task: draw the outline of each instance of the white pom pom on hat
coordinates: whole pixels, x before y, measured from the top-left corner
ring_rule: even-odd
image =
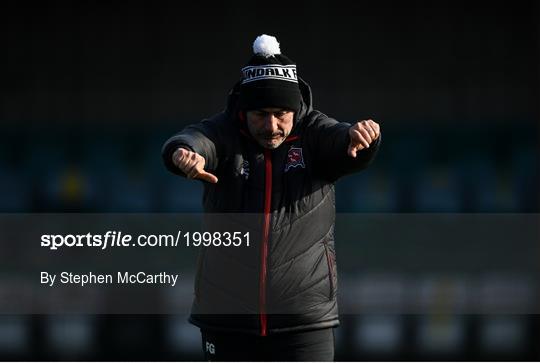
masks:
[[[281,54],[279,43],[276,38],[276,37],[265,34],[262,34],[256,38],[253,44],[253,53],[258,54],[268,57],[278,54]]]

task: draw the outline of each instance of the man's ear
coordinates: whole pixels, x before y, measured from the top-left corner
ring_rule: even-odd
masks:
[[[244,121],[246,120],[246,117],[244,111],[240,111],[239,110],[238,115],[239,120]]]

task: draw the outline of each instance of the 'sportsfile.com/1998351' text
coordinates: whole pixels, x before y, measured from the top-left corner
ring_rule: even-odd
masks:
[[[90,233],[82,234],[45,234],[41,235],[41,247],[47,248],[51,250],[57,250],[62,247],[88,247],[99,248],[103,250],[109,247],[177,247],[181,246],[190,247],[209,246],[220,247],[239,247],[241,246],[250,247],[250,232],[183,232],[179,230],[176,234],[141,234],[135,236],[118,231],[108,231],[103,234],[94,234]]]

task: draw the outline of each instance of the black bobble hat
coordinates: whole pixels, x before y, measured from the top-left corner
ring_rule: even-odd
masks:
[[[291,110],[296,112],[299,110],[302,97],[299,89],[296,65],[293,61],[281,53],[279,43],[275,37],[264,34],[255,39],[253,46],[254,55],[251,58],[246,66],[242,68],[242,74],[240,90],[239,106],[243,110],[250,110],[271,107],[281,108]]]

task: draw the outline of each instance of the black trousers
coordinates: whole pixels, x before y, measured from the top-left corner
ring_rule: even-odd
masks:
[[[249,334],[201,330],[203,352],[206,361],[334,361],[334,347],[335,343],[334,328],[325,328],[316,330],[275,334],[264,336],[253,335]]]

